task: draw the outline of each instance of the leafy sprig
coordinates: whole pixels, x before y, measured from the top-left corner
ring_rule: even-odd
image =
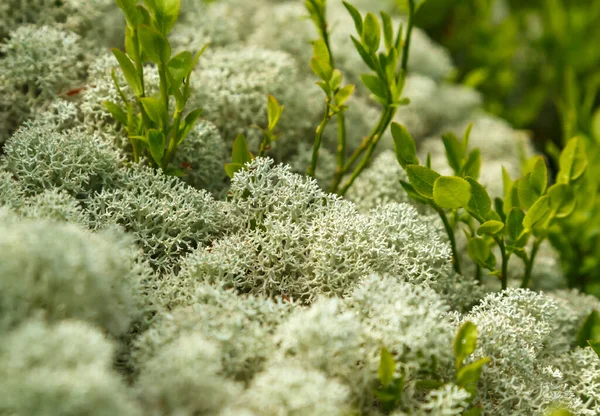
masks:
[[[526,268],[521,287],[527,287],[530,283],[534,262],[541,243],[548,237],[550,228],[555,220],[567,217],[573,212],[576,204],[574,189],[588,167],[587,159],[581,138],[572,139],[560,155],[560,169],[556,183],[548,187],[548,172],[544,158],[537,156],[528,161],[522,177],[513,181],[504,169],[503,174],[505,192],[504,199],[497,197],[493,203],[485,188],[478,180],[481,163],[478,149],[468,150],[470,127],[461,141],[452,134],[445,134],[442,139],[445,147],[447,160],[454,172],[454,176],[443,176],[431,168],[429,161],[426,166],[421,165],[416,155],[416,145],[413,138],[404,126],[394,123],[391,128],[398,162],[405,169],[409,182],[400,181],[409,197],[434,209],[442,219],[452,247],[454,269],[461,272],[454,231],[459,224],[463,224],[468,240],[468,253],[472,260],[480,267],[499,277],[504,290],[508,285],[508,261],[513,254],[522,259]],[[499,249],[501,256],[501,266],[498,270],[494,247]],[[530,248],[528,244],[532,237],[533,241]]]
[[[185,51],[173,56],[170,44],[167,37],[177,20],[180,9],[180,0],[144,0],[144,4],[138,4],[137,0],[116,0],[117,5],[124,12],[127,24],[125,38],[125,52],[116,48],[112,50],[127,83],[135,95],[135,101],[131,101],[123,94],[113,69],[112,77],[124,106],[108,101],[103,104],[114,118],[125,127],[132,145],[134,162],[138,162],[142,156],[149,155],[150,163],[171,174],[183,174],[179,169],[168,167],[177,148],[189,133],[202,113],[200,108],[186,113],[186,104],[191,94],[190,87],[190,77],[195,66],[208,44],[195,54]],[[146,63],[154,63],[159,75],[159,96],[147,96],[143,68]],[[174,109],[171,108],[171,98],[174,98]]]

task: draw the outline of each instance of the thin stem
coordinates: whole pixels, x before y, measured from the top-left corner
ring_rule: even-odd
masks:
[[[322,136],[326,126],[331,118],[331,115],[329,109],[329,104],[327,102],[323,118],[316,130],[315,138],[313,146],[313,150],[312,154],[311,163],[307,170],[307,175],[313,177],[315,176],[315,174],[318,158],[319,151],[322,140]]]
[[[380,128],[375,130],[371,136],[369,142],[369,146],[366,154],[357,166],[349,178],[340,190],[339,195],[344,195],[352,185],[357,178],[369,164],[377,144],[387,129],[396,112],[396,107],[388,107],[381,117],[382,123],[379,124]]]
[[[461,268],[458,253],[454,230],[449,221],[444,211],[440,208],[436,208],[436,212],[437,211],[443,223],[449,239],[451,247],[453,258],[453,265],[454,269],[457,273],[461,274]]]
[[[543,240],[539,239],[536,239],[533,244],[532,251],[526,264],[526,268],[523,280],[522,281],[521,288],[527,288],[530,283],[532,275],[533,265],[541,244]]]
[[[162,168],[165,170],[170,162],[173,156],[177,146],[179,138],[178,133],[181,121],[182,112],[176,110],[174,117],[174,121],[173,128],[172,137],[169,142],[168,148],[163,160]]]
[[[408,64],[409,52],[410,44],[414,22],[415,4],[415,0],[409,0],[409,11],[407,31],[406,39],[405,39],[403,47],[403,52],[401,66],[401,70],[405,73],[407,72]]]
[[[498,239],[496,240],[501,252],[502,263],[502,267],[500,279],[501,280],[502,290],[507,289],[508,285],[508,267],[509,255],[507,254],[503,239]]]
[[[339,112],[337,115],[338,137],[337,156],[337,161],[333,184],[332,183],[331,189],[331,193],[336,193],[343,176],[344,172],[344,168],[346,147],[346,137],[345,116],[344,112]]]

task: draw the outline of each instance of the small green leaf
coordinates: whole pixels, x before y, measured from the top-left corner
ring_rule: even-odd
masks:
[[[410,183],[400,180],[400,183],[402,187],[409,197],[419,202],[423,203],[427,203],[428,201],[429,200],[420,195]]]
[[[577,335],[576,339],[576,343],[579,347],[583,348],[587,346],[588,341],[600,341],[600,315],[597,310],[593,310],[586,318],[580,328]]]
[[[532,184],[532,174],[528,172],[524,177],[520,179],[515,182],[518,192],[518,198],[522,208],[528,210],[539,198],[541,194],[537,192],[534,188]]]
[[[488,220],[481,225],[477,230],[477,234],[481,236],[486,234],[491,235],[497,235],[503,231],[505,226],[502,222],[494,220]]]
[[[434,184],[441,175],[436,172],[423,166],[415,165],[407,165],[406,170],[407,175],[410,182],[418,194],[428,199],[433,199],[434,193]]]
[[[534,191],[539,195],[543,195],[546,190],[548,182],[548,173],[546,163],[543,157],[540,156],[535,158],[536,160],[533,166],[529,182]]]
[[[549,188],[548,195],[550,198],[550,208],[554,211],[557,218],[565,218],[573,213],[577,205],[577,201],[574,193],[572,187],[566,184],[555,184]]]
[[[559,162],[560,168],[557,179],[557,183],[569,183],[576,180],[583,175],[588,165],[588,161],[585,150],[583,139],[578,137],[571,139],[561,153]]]
[[[391,126],[391,131],[394,142],[394,147],[397,159],[401,166],[406,169],[407,165],[419,165],[419,160],[416,155],[416,145],[413,138],[405,127],[395,122]]]
[[[166,110],[162,101],[157,98],[153,97],[144,97],[139,99],[147,114],[151,120],[160,125],[167,118]]]
[[[393,23],[391,17],[385,12],[381,11],[380,14],[382,18],[384,35],[384,41],[387,49],[390,50],[394,47],[394,34]]]
[[[592,117],[591,126],[592,135],[596,141],[596,142],[600,142],[600,108],[598,108],[594,113]]]
[[[106,109],[110,112],[114,119],[120,123],[125,126],[127,126],[128,121],[127,120],[127,115],[123,109],[118,105],[110,101],[104,101],[103,104]]]
[[[588,341],[588,344],[594,351],[598,356],[600,359],[600,341],[590,341],[592,340]]]
[[[129,85],[137,96],[141,96],[142,92],[141,82],[136,69],[133,63],[127,55],[123,52],[117,48],[113,48],[112,51],[115,56],[124,75]]]
[[[373,54],[377,52],[379,48],[381,39],[381,30],[380,25],[377,18],[374,14],[369,12],[365,17],[363,24],[363,30],[362,37],[363,43],[371,54]]]
[[[335,96],[335,99],[338,106],[342,105],[354,94],[355,90],[355,86],[351,84],[349,84],[339,89]]]
[[[481,416],[483,412],[483,411],[482,407],[473,407],[469,409],[462,412],[461,416]]]
[[[229,164],[225,164],[225,171],[229,178],[233,178],[235,173],[240,170],[243,169],[244,165],[239,163],[227,163]]]
[[[519,208],[515,207],[511,209],[507,218],[507,233],[510,241],[516,241],[524,230],[523,222],[525,217],[524,212]]]
[[[384,82],[382,81],[376,76],[369,74],[361,74],[360,78],[364,85],[376,96],[382,99],[386,100],[388,96],[388,91],[386,86]]]
[[[325,61],[315,57],[310,59],[310,66],[312,71],[322,80],[328,82],[331,80],[333,74],[333,70],[329,62],[330,61]]]
[[[382,347],[380,355],[380,362],[378,370],[378,374],[381,385],[385,388],[389,386],[394,379],[394,375],[396,371],[396,363],[394,358],[390,352],[384,347]]]
[[[449,209],[456,209],[464,207],[468,205],[471,198],[471,186],[469,182],[462,178],[454,176],[441,176],[435,180],[433,193],[435,203],[442,208]]]
[[[479,149],[475,149],[470,152],[464,165],[462,170],[463,170],[462,174],[466,177],[471,177],[475,179],[479,178],[481,167],[481,158]]]
[[[469,356],[475,351],[477,344],[478,331],[477,330],[476,325],[471,322],[466,321],[459,329],[455,338],[454,345],[455,365],[457,370],[460,368],[465,360]]]
[[[167,67],[170,72],[173,79],[179,86],[183,81],[193,69],[193,57],[190,51],[183,51],[172,57],[168,62]]]
[[[549,196],[543,196],[531,207],[523,219],[523,223],[524,227],[528,229],[532,229],[534,225],[540,222],[545,219],[550,212],[550,207]]]
[[[147,25],[141,25],[138,32],[143,51],[152,62],[156,64],[163,64],[169,61],[171,54],[171,47],[166,37],[159,31]]]
[[[454,171],[456,175],[459,175],[462,169],[462,164],[465,157],[465,153],[463,145],[459,141],[456,136],[452,133],[447,133],[442,135],[442,139],[446,152],[447,159],[450,166]]]
[[[492,360],[488,357],[487,357],[466,365],[460,369],[457,373],[457,384],[471,394],[473,398],[476,394],[476,387],[481,375],[483,367]]]
[[[232,149],[232,163],[238,163],[243,165],[249,162],[254,158],[248,149],[248,146],[245,138],[243,134],[238,135],[234,141]]]
[[[368,51],[365,48],[354,36],[351,36],[351,39],[356,49],[363,60],[367,65],[370,68],[375,71],[376,67],[372,58]]]
[[[362,36],[363,30],[363,21],[362,17],[360,13],[354,6],[349,3],[345,1],[343,3],[346,8],[354,21],[355,27],[357,32],[359,36]]]
[[[182,142],[189,133],[202,113],[202,109],[199,108],[192,111],[186,115],[183,122],[183,126],[178,134],[178,144]]]
[[[478,216],[485,219],[490,211],[492,206],[492,202],[485,188],[474,179],[469,177],[465,178],[471,186],[471,198],[468,204],[468,211],[474,213]]]
[[[268,95],[268,129],[273,130],[276,126],[280,119],[283,110],[283,106],[280,106],[277,100],[273,95]]]
[[[468,252],[470,257],[479,265],[487,269],[492,270],[495,266],[496,262],[494,254],[492,253],[488,244],[483,238],[478,237],[474,238],[471,238],[468,243]]]
[[[317,40],[313,42],[313,57],[321,60],[328,63],[332,60],[331,59],[329,51],[327,45],[324,40],[320,39]]]
[[[127,21],[128,26],[134,27],[142,23],[141,17],[138,12],[137,7],[136,9],[137,0],[116,0],[116,3],[119,8],[123,10]]]
[[[152,14],[157,28],[162,34],[167,35],[177,21],[180,10],[180,0],[144,0],[144,3],[148,8]]]
[[[161,165],[165,149],[166,139],[165,141],[165,136],[162,131],[154,129],[149,129],[147,135],[148,139],[148,143],[151,155],[155,162],[159,165]]]

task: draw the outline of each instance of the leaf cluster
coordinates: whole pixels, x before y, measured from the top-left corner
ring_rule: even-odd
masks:
[[[190,78],[194,67],[205,50],[207,45],[195,54],[188,51],[181,52],[173,56],[171,47],[167,37],[177,20],[180,9],[180,0],[144,0],[144,4],[138,4],[137,0],[115,0],[125,15],[127,23],[125,41],[125,52],[115,47],[112,51],[129,86],[135,94],[135,103],[128,100],[121,90],[114,71],[112,77],[123,105],[108,101],[103,104],[114,118],[125,127],[132,145],[134,162],[138,162],[143,155],[148,155],[151,163],[170,174],[179,175],[184,173],[178,169],[169,167],[175,151],[189,133],[201,114],[201,109],[195,109],[184,115],[186,104],[191,95]],[[143,66],[148,63],[154,64],[158,70],[160,81],[160,92],[158,96],[146,96]],[[171,109],[171,99],[174,99],[174,109]]]
[[[503,170],[504,198],[496,198],[493,203],[485,188],[478,182],[481,160],[478,149],[468,150],[470,126],[461,141],[451,133],[442,137],[448,162],[454,172],[454,176],[443,176],[431,168],[429,160],[422,166],[416,155],[416,146],[414,140],[405,127],[393,123],[392,132],[397,160],[406,171],[409,181],[401,183],[410,197],[435,209],[443,220],[454,250],[455,271],[460,272],[453,229],[461,223],[468,239],[468,253],[477,266],[487,269],[501,280],[504,289],[507,285],[508,260],[513,253],[521,258],[527,267],[522,286],[528,286],[535,257],[542,241],[547,238],[553,221],[567,217],[572,214],[576,204],[574,188],[587,169],[588,163],[582,140],[578,137],[570,141],[560,156],[560,169],[556,183],[548,187],[548,170],[543,157],[534,157],[526,163],[521,178],[512,181],[507,172]],[[498,269],[493,247],[499,247],[502,258],[502,269]],[[532,236],[534,241],[529,252],[528,245]],[[454,224],[450,223],[447,214],[451,214]]]

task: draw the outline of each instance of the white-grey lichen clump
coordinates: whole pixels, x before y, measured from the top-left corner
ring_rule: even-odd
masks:
[[[316,32],[300,2],[269,0],[185,1],[170,38],[174,52],[199,49],[211,43],[191,77],[190,108],[203,108],[201,118],[175,153],[172,164],[183,171],[184,177],[169,176],[144,161],[133,163],[127,129],[112,118],[103,103],[108,100],[124,104],[111,76],[113,70],[124,96],[133,103],[136,99],[108,46],[122,46],[124,18],[113,0],[0,0],[0,340],[0,415],[136,416],[141,415],[261,416],[364,415],[460,416],[477,406],[490,415],[544,415],[557,406],[582,416],[600,415],[600,360],[592,349],[576,345],[583,321],[600,307],[599,299],[566,288],[555,251],[542,245],[533,274],[533,288],[496,291],[474,279],[474,269],[464,266],[462,276],[452,269],[450,244],[441,220],[427,208],[411,203],[400,182],[407,178],[398,164],[389,132],[383,135],[370,164],[344,198],[328,193],[336,164],[336,119],[325,129],[315,180],[305,175],[324,101],[309,64]],[[470,144],[482,151],[481,179],[492,196],[502,195],[501,167],[517,178],[523,156],[533,152],[522,133],[481,111],[481,96],[471,88],[450,83],[453,67],[449,53],[418,30],[414,31],[405,94],[412,102],[400,108],[394,120],[405,125],[415,138],[423,164],[429,152],[433,167],[449,174],[440,134],[450,130],[459,135],[474,120]],[[348,37],[355,32],[354,23],[340,1],[329,1],[328,16],[335,61],[344,74],[344,82],[359,86],[346,114],[348,156],[370,134],[381,110],[360,82],[360,74],[368,71]],[[263,157],[256,157],[229,180],[224,170],[236,135],[245,134],[255,155],[267,120],[267,96],[272,93],[285,108],[276,132],[282,134]],[[457,330],[468,320],[478,329],[477,347],[465,363],[488,357],[474,395],[457,382],[453,345]],[[383,347],[394,357],[393,378],[404,378],[397,408],[385,413],[375,392],[381,387],[380,359]],[[394,1],[355,0],[362,12],[388,10],[395,24],[402,22]],[[158,95],[160,80],[154,64],[143,66],[146,95]],[[524,272],[515,255],[509,272],[517,277]],[[459,239],[459,255],[466,257],[466,249]]]

